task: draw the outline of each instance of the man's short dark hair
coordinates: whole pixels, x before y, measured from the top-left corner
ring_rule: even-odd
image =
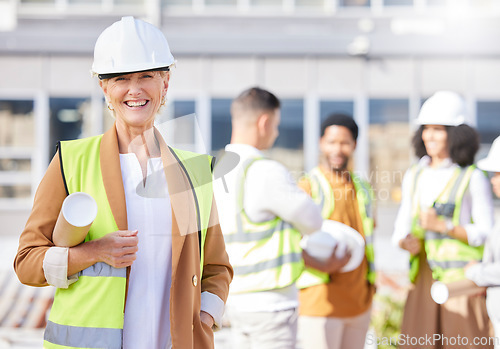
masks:
[[[244,91],[237,97],[233,101],[231,106],[231,110],[233,117],[240,111],[260,113],[265,112],[272,112],[280,108],[280,101],[275,95],[268,91],[257,87],[253,87]]]
[[[320,136],[323,137],[327,128],[331,126],[343,126],[350,130],[354,140],[356,141],[358,136],[358,127],[356,123],[352,117],[346,114],[336,113],[328,116],[321,124],[321,132]]]

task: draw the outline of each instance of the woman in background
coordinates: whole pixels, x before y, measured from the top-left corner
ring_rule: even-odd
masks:
[[[479,145],[477,131],[465,124],[465,104],[459,95],[449,91],[439,91],[428,99],[421,108],[417,121],[420,126],[413,139],[413,146],[420,161],[408,170],[403,181],[402,200],[395,224],[393,242],[410,253],[410,279],[413,285],[407,296],[401,332],[400,348],[491,348],[473,343],[475,337],[489,337],[490,325],[485,306],[485,298],[481,296],[467,296],[455,297],[440,306],[433,301],[430,294],[430,287],[435,279],[446,283],[464,279],[464,268],[469,262],[481,260],[484,243],[493,224],[493,211],[491,190],[486,176],[472,164]],[[410,341],[428,337],[432,340],[416,343]],[[467,342],[453,342],[459,337],[466,337]]]
[[[496,221],[495,228],[488,238],[486,242],[482,263],[471,262],[466,268],[466,276],[473,281],[479,286],[488,286],[487,293],[486,305],[490,319],[493,325],[495,333],[495,349],[500,349],[500,222]],[[485,159],[478,161],[478,167],[482,170],[487,171],[492,173],[491,182],[494,194],[500,199],[500,137],[497,137],[493,143],[488,155]]]

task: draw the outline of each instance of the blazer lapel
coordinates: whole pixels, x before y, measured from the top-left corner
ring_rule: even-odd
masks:
[[[197,235],[198,229],[196,215],[196,207],[193,192],[187,176],[173,151],[166,144],[158,131],[155,128],[155,134],[160,144],[161,155],[165,174],[167,181],[172,213],[172,280],[174,280],[180,256],[186,236],[193,233]]]
[[[118,143],[116,131],[116,127],[112,126],[102,137],[100,148],[100,158],[101,172],[106,193],[115,221],[119,230],[128,230],[126,202],[121,171]]]

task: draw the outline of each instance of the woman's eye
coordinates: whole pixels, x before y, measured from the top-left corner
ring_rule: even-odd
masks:
[[[154,76],[147,74],[149,75],[144,75],[141,77],[146,78],[151,78]]]

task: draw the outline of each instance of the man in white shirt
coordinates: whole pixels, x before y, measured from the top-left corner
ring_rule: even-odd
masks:
[[[227,311],[233,334],[234,348],[285,349],[296,349],[298,293],[294,283],[302,271],[303,265],[299,243],[302,234],[309,234],[320,229],[322,222],[320,208],[297,185],[285,167],[278,162],[266,158],[262,151],[271,148],[279,133],[278,128],[280,121],[280,102],[271,92],[255,87],[244,91],[234,100],[231,107],[232,125],[231,143],[225,147],[226,154],[215,167],[215,179],[224,176],[223,180],[215,180],[214,187],[216,201],[219,208],[220,223],[226,242],[226,248],[235,272],[227,305]],[[226,174],[235,158],[240,157],[237,166]]]

